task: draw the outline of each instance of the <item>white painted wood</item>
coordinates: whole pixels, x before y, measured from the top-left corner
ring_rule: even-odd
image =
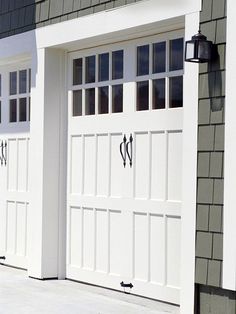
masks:
[[[182,146],[182,132],[175,131],[177,132],[168,132],[167,135],[167,154],[168,164],[167,169],[168,167],[167,184],[167,199],[170,201],[176,200],[175,201],[181,200],[182,196],[182,153],[183,155]]]
[[[146,39],[78,52],[69,53],[68,68],[69,94],[68,113],[68,159],[69,185],[67,197],[68,203],[67,208],[69,220],[68,227],[67,252],[67,278],[83,281],[119,290],[121,281],[134,283],[133,293],[179,304],[180,274],[181,218],[182,148],[183,108],[158,110],[136,111],[136,79],[135,62],[128,63],[126,59],[131,60],[135,59],[136,45],[157,40],[154,36]],[[121,49],[121,46],[124,51],[125,72],[124,79],[119,81],[123,86],[123,113],[98,114],[87,116],[72,116],[72,102],[71,91],[87,86],[72,86],[72,59],[84,56]],[[131,133],[134,139],[133,146],[133,165],[130,169],[128,157],[125,169],[119,149],[125,133],[128,142]],[[102,83],[90,83],[89,87],[97,88]],[[181,36],[181,32],[177,33],[165,36]],[[104,82],[106,86],[117,82]],[[73,212],[73,222],[71,217]]]
[[[66,146],[63,133],[67,130],[61,122],[63,110],[62,101],[64,105],[63,89],[64,79],[64,55],[63,51],[42,49],[37,51],[37,57],[34,55],[32,70],[32,105],[31,116],[31,130],[30,169],[29,186],[31,199],[29,221],[30,228],[29,233],[29,263],[28,274],[33,277],[40,278],[44,278],[59,277],[59,271],[58,266],[59,246],[63,257],[63,243],[65,235],[61,238],[60,231],[63,235],[63,228],[59,229],[59,225],[64,214],[62,210],[65,190],[62,180],[65,180],[63,170],[64,154],[62,153]],[[61,272],[64,266],[61,263]]]
[[[28,208],[29,200],[28,181],[29,167],[28,163],[29,159],[30,135],[29,130],[29,121],[21,122],[17,116],[17,122],[9,123],[9,100],[14,99],[25,98],[30,97],[29,87],[27,81],[27,93],[21,95],[18,89],[16,95],[9,96],[9,73],[13,71],[17,71],[17,77],[19,80],[19,70],[25,70],[29,73],[30,62],[14,62],[4,66],[0,66],[0,70],[2,86],[1,103],[0,143],[6,143],[7,147],[3,151],[6,158],[6,162],[0,163],[0,187],[1,185],[0,201],[1,205],[0,210],[1,223],[0,228],[0,236],[1,240],[0,251],[0,255],[7,257],[2,263],[12,266],[19,267],[26,269],[28,266],[28,254],[27,250],[28,236]],[[0,154],[1,158],[2,156],[2,148]]]
[[[224,166],[224,207],[223,228],[224,232],[223,243],[223,273],[222,280],[223,288],[235,291],[236,289],[236,245],[235,247],[236,231],[235,227],[236,219],[236,215],[234,207],[235,195],[235,177],[236,171],[235,158],[236,154],[235,137],[236,132],[235,121],[235,108],[234,104],[235,94],[235,83],[236,79],[235,75],[236,67],[236,62],[234,57],[236,45],[235,42],[235,18],[233,13],[236,8],[236,3],[231,0],[227,1],[227,34],[226,65],[227,70],[226,73],[226,88],[225,111],[225,143]]]
[[[196,222],[196,190],[197,176],[196,172],[197,166],[197,132],[198,110],[198,65],[190,63],[185,63],[184,88],[184,101],[183,124],[183,167],[182,196],[183,200],[182,205],[181,232],[181,286],[180,303],[181,313],[185,314],[194,313],[194,306],[195,268],[195,244]],[[189,40],[193,34],[195,34],[199,27],[199,12],[194,12],[185,16],[185,39]]]
[[[81,41],[86,47],[97,46],[103,43],[104,39],[114,42],[115,38],[123,40],[125,36],[129,36],[129,39],[139,36],[150,34],[150,25],[152,30],[153,34],[157,34],[155,23],[159,23],[159,28],[160,32],[170,30],[166,28],[171,26],[172,30],[176,28],[172,25],[183,21],[180,17],[193,12],[199,12],[201,8],[201,0],[183,0],[177,3],[175,0],[169,0],[168,4],[163,0],[147,0],[125,6],[116,8],[98,13],[93,15],[89,15],[79,19],[75,19],[47,27],[43,27],[36,30],[36,40],[39,48],[55,46],[66,45],[70,50],[81,49],[81,46],[76,45],[76,41]],[[109,24],[109,33],[107,26]],[[77,31],[79,28],[80,32]]]
[[[190,13],[200,11],[200,1],[191,0],[172,3],[153,1],[140,2],[134,5],[121,8],[109,12],[105,12],[62,23],[2,39],[0,43],[0,64],[5,64],[14,61],[20,61],[28,59],[33,55],[34,71],[32,78],[37,72],[37,79],[34,83],[35,89],[35,95],[32,100],[35,106],[34,123],[33,132],[36,138],[34,146],[35,154],[31,153],[30,160],[34,160],[39,165],[43,164],[42,153],[37,156],[37,152],[43,152],[42,122],[44,95],[44,70],[45,63],[42,57],[42,51],[38,51],[39,58],[36,57],[36,48],[52,46],[59,43],[63,49],[72,48],[84,48],[102,44],[156,33],[173,29],[184,26],[184,18],[186,14],[186,39],[198,30],[198,13]],[[195,202],[196,198],[195,189],[196,180],[195,176],[196,162],[195,154],[196,150],[196,113],[197,85],[197,73],[195,65],[186,64],[185,69],[185,93],[184,128],[185,132],[183,145],[184,149],[183,190],[189,192],[183,194],[182,240],[183,248],[188,254],[182,255],[182,284],[181,311],[185,314],[192,313],[193,308],[194,270],[194,250]],[[45,255],[40,251],[42,244],[47,246],[46,241],[41,241],[42,233],[41,229],[42,225],[42,171],[35,169],[34,179],[29,182],[29,188],[33,187],[34,180],[36,180],[36,185],[31,197],[36,203],[34,215],[30,217],[31,235],[34,234],[30,251],[32,265],[37,274],[42,274],[40,260],[44,262]],[[59,233],[59,256],[59,267],[61,274],[65,266],[63,260],[63,242],[65,238],[65,227],[63,223],[65,219],[65,213],[62,208],[65,203],[65,196],[60,192],[59,213],[59,222],[61,233]],[[150,211],[155,211],[156,204],[158,204],[159,214],[180,215],[180,204],[158,200],[149,202]],[[182,126],[175,123],[175,115],[171,120],[171,111],[168,114],[169,124],[164,113],[160,113],[159,117],[155,117],[155,125],[159,126],[159,132],[163,132],[166,126],[168,130],[180,130]],[[60,156],[63,156],[60,163],[59,186],[60,191],[65,191],[65,173],[62,166],[65,162],[65,158],[62,147],[66,144],[66,140],[61,135],[60,142]],[[132,113],[135,95],[134,87],[132,82],[127,82],[123,88],[130,91],[127,98],[131,100],[126,112]],[[126,175],[124,195],[128,196],[131,192],[128,187],[132,186],[133,177]],[[60,118],[61,126],[65,136],[66,106],[59,108],[63,113]],[[145,128],[145,119],[140,119],[136,126],[136,132],[142,132]],[[120,199],[117,207],[125,203],[127,207],[132,208],[134,202],[131,198],[124,201]],[[142,200],[135,200],[135,209],[145,210]],[[82,196],[81,202],[95,206],[95,202],[89,198]],[[101,196],[101,209],[113,203]],[[71,203],[76,205],[80,199],[74,194],[71,198]],[[101,126],[97,126],[97,131],[102,133],[106,126],[101,122]],[[161,295],[166,288],[159,289],[155,286],[156,291]],[[132,213],[127,211],[123,214],[132,219]],[[0,237],[0,246],[4,247],[4,237]],[[129,272],[132,267],[127,264],[124,273]],[[115,26],[107,33],[107,24]],[[130,247],[132,241],[129,236],[126,241]],[[147,2],[151,5],[147,11],[144,6]],[[111,125],[112,132],[117,132],[116,128]],[[152,126],[151,130],[156,133],[156,126]],[[94,275],[95,279],[101,282],[101,278]],[[179,16],[170,22],[169,18]],[[63,104],[67,103],[62,94]],[[148,289],[145,284],[145,294]],[[55,97],[62,93],[55,93]],[[189,143],[189,136],[193,140]],[[1,213],[3,218],[6,213]],[[123,16],[129,16],[125,20]],[[188,104],[194,104],[193,108]],[[148,114],[143,113],[144,118]],[[182,111],[179,115],[181,120]],[[56,74],[57,78],[62,76]],[[61,86],[65,86],[65,81]],[[189,173],[194,173],[190,177]],[[133,58],[130,63],[134,62]]]

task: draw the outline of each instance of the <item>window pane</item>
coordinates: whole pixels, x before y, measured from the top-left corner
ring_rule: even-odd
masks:
[[[137,111],[146,110],[150,109],[149,108],[149,83],[148,81],[144,81],[142,82],[138,82],[137,85]]]
[[[122,79],[123,77],[123,50],[118,50],[120,51],[116,51],[112,52],[112,79]]]
[[[180,39],[175,39],[170,41],[170,71],[180,70],[183,69],[183,38],[178,38]]]
[[[104,86],[106,87],[100,87],[98,90],[98,112],[99,114],[103,114],[108,113],[109,109],[108,108],[109,103],[108,92],[109,91],[108,86]]]
[[[159,42],[161,43],[157,43],[153,44],[153,73],[158,73],[165,72],[166,70],[166,42]]]
[[[19,121],[26,121],[27,119],[27,99],[25,98],[20,98],[19,101]]]
[[[121,83],[120,85],[116,85],[112,86],[112,112],[115,113],[119,112],[123,112],[123,86]]]
[[[31,112],[31,97],[29,97],[28,100],[28,118],[30,122],[30,120],[31,116],[30,118]]]
[[[88,56],[90,57],[86,57],[85,61],[86,65],[86,83],[91,83],[95,82],[95,56]]]
[[[0,77],[0,98],[2,95],[1,91],[2,89],[2,83],[1,74]]]
[[[80,59],[74,59],[73,62],[73,85],[77,85],[82,84],[82,58],[78,58]]]
[[[10,95],[14,95],[17,94],[17,72],[10,72]]]
[[[156,79],[158,80],[153,80],[153,109],[160,109],[165,108],[165,79]]]
[[[19,71],[19,92],[20,94],[25,93],[26,93],[27,89],[27,70],[23,70]]]
[[[149,45],[144,45],[146,46],[141,46],[137,48],[137,75],[139,76],[144,75],[148,75],[149,73]]]
[[[28,84],[28,91],[30,94],[31,90],[31,69],[29,69],[29,73],[28,82],[29,86]]]
[[[11,99],[10,102],[9,118],[9,121],[12,122],[16,122],[17,120],[17,100],[15,99]]]
[[[181,76],[177,76],[179,77],[174,77],[170,78],[169,89],[169,94],[170,102],[169,106],[170,108],[181,107],[183,106],[183,77]]]
[[[109,53],[99,54],[99,81],[104,81],[109,80]]]
[[[95,113],[95,89],[93,88],[89,89],[87,89],[86,92],[86,99],[85,114],[88,115],[94,115]]]
[[[72,115],[75,116],[81,116],[82,114],[82,90],[77,90],[79,91],[74,91],[73,94],[73,106]]]

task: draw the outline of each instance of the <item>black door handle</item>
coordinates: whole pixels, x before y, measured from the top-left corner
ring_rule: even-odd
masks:
[[[4,145],[2,141],[2,159],[4,160],[5,166],[7,163],[7,142],[6,140]],[[4,151],[4,147],[5,149],[5,154]]]
[[[120,152],[123,162],[124,168],[126,165],[126,142],[127,140],[125,135],[124,134],[123,140],[120,144]],[[122,150],[123,148],[123,152]]]
[[[133,141],[133,138],[131,133],[130,136],[129,141],[126,145],[126,149],[130,164],[130,167],[132,167],[133,150],[133,143],[132,145]],[[129,148],[130,146],[130,150],[129,152]]]
[[[1,145],[0,146],[1,150],[1,154],[0,159],[1,165],[3,165],[3,159],[4,161],[3,154],[3,145],[4,147],[3,141],[1,141]]]
[[[126,288],[131,288],[129,289],[133,288],[133,284],[131,283],[129,283],[127,284],[122,281],[121,284],[120,282],[121,287]]]

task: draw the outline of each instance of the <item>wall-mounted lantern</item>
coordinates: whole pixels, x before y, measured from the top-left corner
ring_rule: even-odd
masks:
[[[211,61],[212,60],[213,52],[213,45],[212,41],[208,41],[206,36],[203,35],[199,29],[198,34],[194,35],[190,41],[186,41],[185,46],[185,61],[188,62],[202,63]]]

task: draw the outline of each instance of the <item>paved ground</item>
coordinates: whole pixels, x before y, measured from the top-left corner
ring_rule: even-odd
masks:
[[[81,284],[66,280],[59,280],[41,281],[28,278],[25,271],[13,269],[8,267],[0,266],[0,314],[26,314],[30,313],[37,314],[41,313],[48,314],[138,314],[179,314],[179,308],[174,306],[125,294],[91,286]]]

